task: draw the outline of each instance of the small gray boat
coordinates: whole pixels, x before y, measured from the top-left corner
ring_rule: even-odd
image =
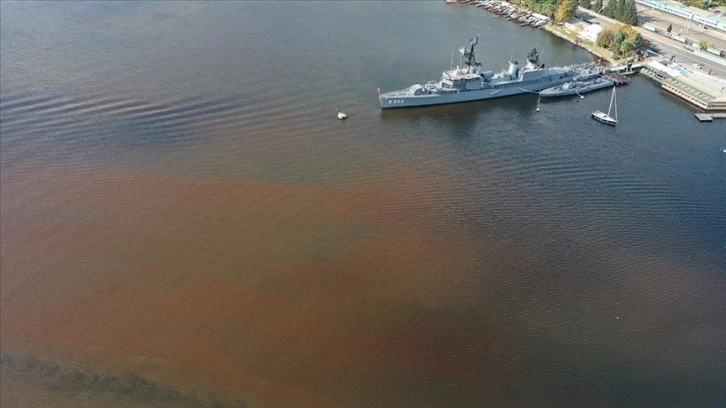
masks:
[[[577,80],[568,82],[561,85],[545,89],[540,92],[541,97],[560,97],[574,95],[579,95],[601,89],[611,87],[614,85],[614,81],[608,78],[602,77],[597,77],[584,80]]]

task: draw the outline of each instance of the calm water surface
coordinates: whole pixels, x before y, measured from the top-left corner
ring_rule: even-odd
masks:
[[[479,60],[494,71],[536,47],[548,65],[590,61],[590,55],[539,30],[524,29],[473,7],[432,2],[4,2],[0,3],[1,261],[2,406],[69,406],[428,407],[714,407],[726,405],[726,184],[725,123],[698,124],[689,108],[640,77],[618,92],[620,126],[612,130],[588,118],[591,111],[608,107],[608,92],[543,103],[538,114],[533,95],[461,105],[381,112],[374,89],[390,90],[437,78],[450,61],[452,51],[480,32]],[[334,118],[339,109],[349,114],[347,122]]]

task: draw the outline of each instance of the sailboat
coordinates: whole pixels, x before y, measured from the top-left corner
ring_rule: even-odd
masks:
[[[616,92],[616,88],[617,87],[613,86],[613,91],[611,97],[610,103],[607,114],[600,111],[594,111],[592,114],[592,118],[602,123],[612,126],[616,126],[618,121],[617,120],[617,111]],[[610,116],[612,111],[614,113],[614,117]]]

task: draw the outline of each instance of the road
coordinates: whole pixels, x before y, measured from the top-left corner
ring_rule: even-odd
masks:
[[[667,28],[668,24],[672,24],[672,33],[677,34],[681,34],[688,30],[687,36],[697,41],[705,40],[714,44],[720,49],[726,49],[726,33],[713,29],[704,29],[699,27],[698,23],[690,23],[686,19],[641,5],[637,5],[639,24],[648,23],[655,23],[664,30]]]
[[[642,36],[650,41],[660,50],[660,54],[669,59],[675,54],[675,61],[691,69],[696,70],[692,64],[702,64],[703,68],[699,71],[707,73],[711,70],[711,74],[720,78],[726,78],[726,66],[720,65],[714,62],[696,55],[684,48],[684,44],[664,36],[651,32],[640,27],[632,27],[640,32]],[[615,23],[622,24],[610,18],[599,15],[593,11],[582,8],[578,8],[578,14],[587,15],[591,21],[596,21],[604,27]]]

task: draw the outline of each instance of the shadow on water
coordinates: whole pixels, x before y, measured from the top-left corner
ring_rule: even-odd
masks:
[[[437,118],[443,118],[452,117],[458,119],[462,119],[475,117],[481,114],[485,114],[491,111],[509,112],[519,118],[523,115],[528,115],[532,112],[535,112],[536,102],[536,95],[518,95],[518,96],[496,99],[423,107],[419,107],[398,109],[381,109],[381,119],[384,123],[388,122],[407,121],[424,117]]]
[[[537,99],[535,95],[525,94],[512,97],[505,98],[417,108],[389,109],[381,111],[381,121],[384,126],[408,122],[416,126],[421,126],[426,129],[417,129],[428,134],[434,128],[444,126],[447,130],[446,134],[457,140],[472,140],[484,133],[489,125],[518,121],[530,122],[536,114]]]
[[[34,358],[21,358],[6,354],[0,354],[0,369],[3,373],[3,380],[9,377],[31,379],[39,383],[47,390],[59,393],[81,393],[88,397],[102,398],[108,402],[108,397],[117,402],[186,408],[244,408],[248,405],[241,400],[229,401],[229,397],[217,396],[201,396],[194,393],[185,393],[170,385],[160,384],[148,379],[133,374],[124,376],[104,374],[85,370],[67,368],[53,362],[41,360]]]

